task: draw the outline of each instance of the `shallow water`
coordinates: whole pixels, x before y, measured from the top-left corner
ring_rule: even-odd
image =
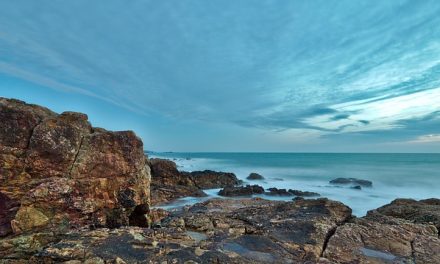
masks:
[[[421,199],[434,197],[440,199],[440,154],[332,154],[296,153],[154,153],[149,156],[173,159],[178,165],[180,170],[190,171],[207,169],[232,172],[246,182],[261,185],[266,188],[273,187],[318,192],[324,197],[340,201],[351,207],[355,215],[362,216],[368,211],[388,203],[396,198],[408,198]],[[340,177],[351,177],[369,180],[373,182],[373,187],[360,190],[351,189],[347,187],[340,187],[329,184],[330,180]],[[202,200],[199,198],[185,198],[168,206],[168,208],[191,204]],[[247,181],[246,177],[253,171],[262,174],[266,179],[262,181]],[[279,200],[290,200],[292,197],[277,197],[260,195],[260,197]],[[208,190],[207,192],[211,197],[216,196],[217,190]]]

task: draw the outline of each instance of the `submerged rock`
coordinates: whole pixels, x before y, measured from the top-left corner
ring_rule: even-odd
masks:
[[[250,196],[254,194],[263,194],[264,192],[264,188],[258,185],[245,185],[247,186],[231,187],[226,187],[221,190],[220,190],[218,194],[222,196]]]
[[[0,235],[4,236],[12,233],[33,232],[37,230],[48,230],[57,231],[76,226],[105,226],[116,221],[129,225],[128,219],[136,207],[149,204],[150,171],[143,150],[143,143],[132,131],[113,132],[92,128],[85,114],[66,112],[58,115],[45,108],[25,103],[21,101],[0,98],[0,191]]]
[[[264,180],[265,178],[261,175],[257,173],[250,173],[248,177],[245,179],[252,180]]]
[[[319,195],[321,194],[314,192],[307,191],[295,190],[289,189],[288,192],[296,196],[305,197],[321,196]]]
[[[264,193],[267,195],[276,196],[291,196],[294,195],[285,189],[272,188],[268,188],[268,190],[269,192]]]
[[[357,185],[365,187],[372,187],[372,182],[367,180],[360,179],[354,178],[337,178],[335,179],[330,181],[331,184],[340,185]]]

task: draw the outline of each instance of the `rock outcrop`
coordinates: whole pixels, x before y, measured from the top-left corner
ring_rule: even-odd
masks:
[[[152,176],[151,187],[151,203],[154,205],[168,202],[185,196],[200,197],[207,196],[201,189],[197,187],[192,179],[188,174],[180,173],[177,169],[176,164],[172,161],[164,159],[150,159],[150,164]]]
[[[176,164],[172,161],[164,159],[155,158],[150,160],[150,164],[152,172],[151,193],[151,200],[154,205],[168,202],[178,198],[190,196],[195,197],[202,197],[207,195],[203,191],[203,189],[207,189],[228,187],[237,185],[242,183],[233,173],[217,172],[209,170],[188,172],[178,171]]]
[[[405,219],[411,221],[415,223],[435,225],[438,230],[440,230],[440,199],[427,199],[418,201],[411,199],[397,199],[389,204],[368,212],[368,216],[373,216],[379,214],[397,218]]]
[[[295,202],[280,202],[257,199],[231,200],[215,199],[186,208],[167,217],[163,222],[163,229],[149,229],[134,227],[126,227],[112,230],[106,229],[71,231],[64,235],[61,241],[42,247],[34,244],[36,251],[30,258],[35,263],[58,263],[68,261],[92,263],[230,263],[316,263],[319,259],[328,236],[339,225],[345,222],[351,215],[351,210],[342,204],[324,199]],[[3,244],[22,245],[8,248],[9,255],[26,256],[23,248],[29,240],[10,239]],[[43,243],[45,237],[42,233],[37,239]]]
[[[92,225],[97,226],[113,226],[128,225],[131,213],[142,208],[147,214],[149,202],[150,171],[143,150],[143,143],[132,131],[112,132],[92,127],[84,114],[69,112],[57,114],[45,108],[15,100],[0,98],[0,177],[0,236],[40,230],[59,230],[67,228]]]
[[[368,212],[367,216],[359,219],[355,219],[337,228],[334,235],[330,238],[323,256],[332,261],[338,263],[440,263],[440,241],[438,229],[439,221],[440,199],[431,199],[418,201],[407,199],[398,199],[389,204],[374,210]]]

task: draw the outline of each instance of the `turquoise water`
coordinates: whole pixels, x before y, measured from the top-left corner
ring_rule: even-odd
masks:
[[[435,197],[440,199],[440,154],[336,154],[330,153],[326,154],[316,153],[150,153],[149,157],[159,157],[174,160],[178,165],[180,170],[190,171],[207,169],[232,172],[239,178],[245,181],[250,172],[256,172],[262,174],[266,179],[262,181],[250,181],[266,188],[274,187],[318,192],[325,197],[343,202],[352,208],[354,214],[360,216],[365,215],[367,211],[388,203],[396,198],[408,198],[421,199]],[[373,187],[358,190],[330,185],[328,181],[339,177],[351,177],[369,180],[373,182]],[[175,204],[186,204],[195,202],[200,199],[186,198]],[[265,198],[287,200],[292,198],[280,197],[272,197],[261,195]],[[216,196],[217,190],[208,190],[207,193],[211,196]]]

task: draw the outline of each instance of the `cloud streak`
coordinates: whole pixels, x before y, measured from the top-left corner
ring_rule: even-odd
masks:
[[[311,130],[323,135],[363,133],[388,130],[399,131],[409,126],[407,120],[419,120],[431,115],[437,115],[440,109],[440,4],[436,1],[258,1],[192,1],[166,2],[133,0],[129,2],[116,0],[103,4],[82,0],[71,2],[46,0],[37,2],[8,1],[0,4],[0,72],[63,91],[78,93],[104,100],[139,113],[152,113],[166,118],[196,120],[209,123],[222,123],[269,130],[283,131],[292,129],[300,131]]]

